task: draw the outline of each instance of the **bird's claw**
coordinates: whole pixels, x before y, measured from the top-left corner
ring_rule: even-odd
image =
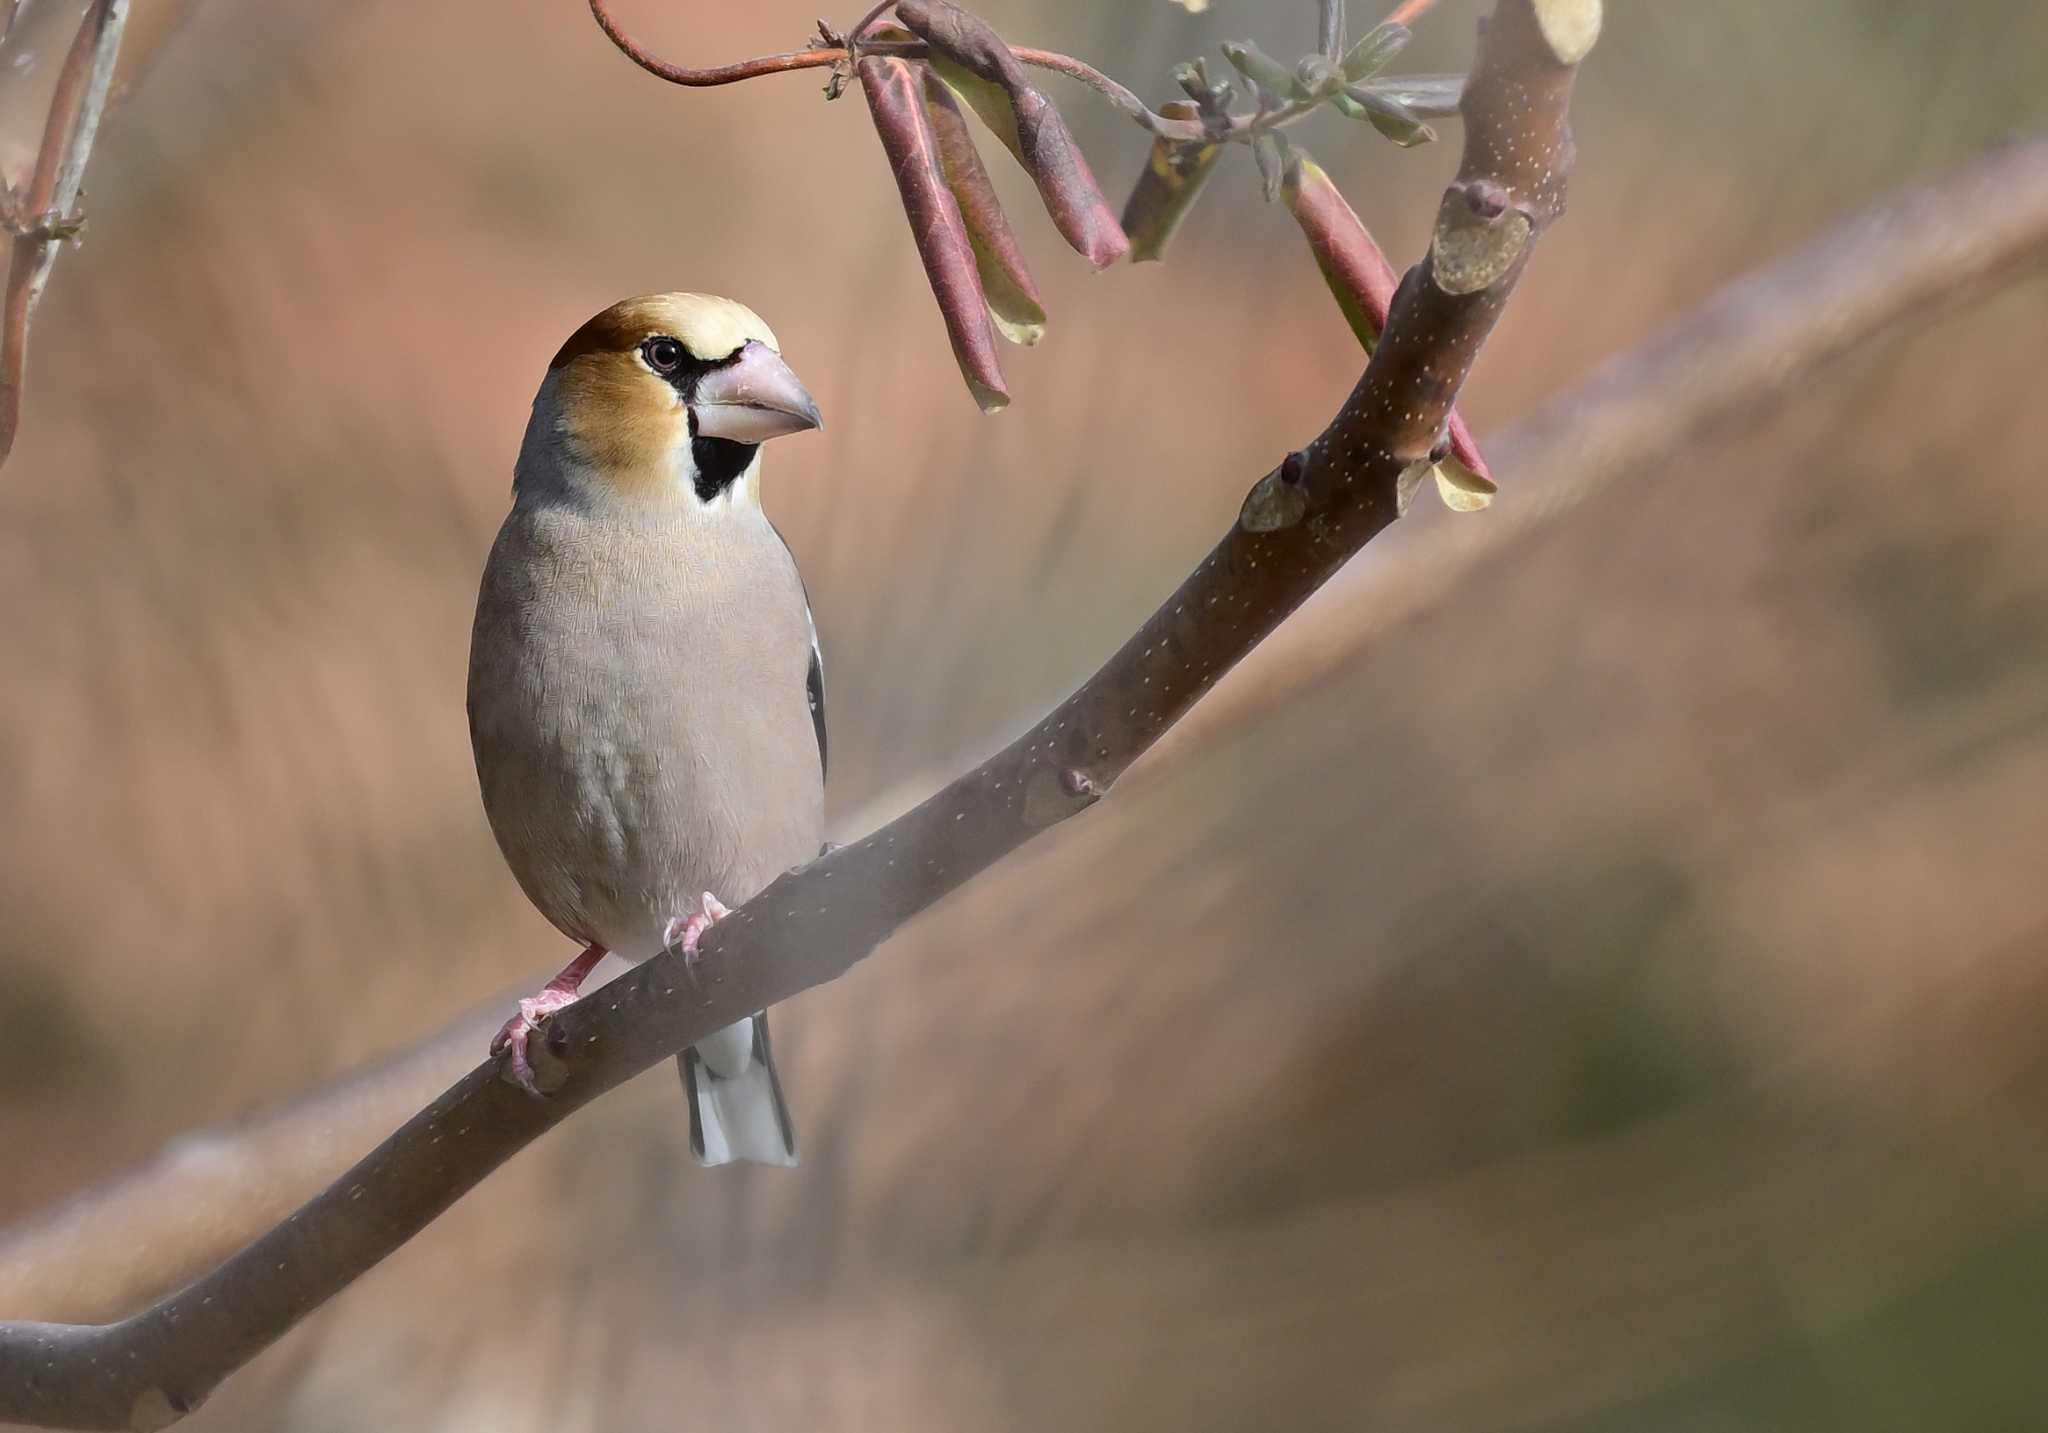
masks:
[[[729,915],[731,911],[711,892],[701,894],[699,909],[691,914],[672,918],[665,929],[664,946],[679,950],[684,958],[686,969],[694,971],[702,936],[713,924]]]
[[[550,987],[519,1001],[517,1014],[505,1023],[490,1044],[490,1055],[506,1059],[506,1074],[527,1093],[538,1097],[541,1093],[534,1079],[534,1071],[527,1052],[532,1037],[553,1014],[576,1001],[575,992]]]

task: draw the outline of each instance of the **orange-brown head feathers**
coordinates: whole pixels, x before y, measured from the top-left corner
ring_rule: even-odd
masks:
[[[728,299],[689,292],[627,298],[583,324],[558,350],[535,406],[572,464],[623,497],[673,503],[692,493],[705,504],[731,490],[753,465],[758,444],[770,437],[819,426],[817,407],[780,357],[774,333],[752,310]]]

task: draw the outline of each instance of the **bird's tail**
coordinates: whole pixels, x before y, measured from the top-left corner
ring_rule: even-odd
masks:
[[[691,1147],[702,1165],[715,1166],[741,1160],[788,1167],[797,1164],[793,1128],[773,1061],[765,1011],[738,1022],[679,1054],[676,1062],[689,1099]]]

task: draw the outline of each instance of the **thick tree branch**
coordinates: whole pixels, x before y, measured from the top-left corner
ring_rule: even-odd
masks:
[[[0,1318],[97,1319],[125,1312],[232,1254],[345,1170],[355,1151],[366,1149],[477,1060],[515,1000],[538,983],[530,981],[469,1013],[431,1038],[286,1104],[228,1124],[182,1135],[145,1165],[0,1231]]]
[[[95,0],[82,21],[58,77],[35,168],[23,193],[9,196],[7,226],[13,233],[4,306],[0,306],[0,465],[4,465],[19,427],[30,323],[63,243],[81,223],[75,207],[110,87],[130,0]]]
[[[0,1324],[0,1418],[74,1428],[156,1428],[174,1421],[292,1325],[406,1241],[511,1155],[595,1097],[739,1017],[839,976],[912,916],[1045,829],[1087,808],[1211,686],[1368,540],[1395,520],[1398,477],[1437,448],[1454,399],[1541,232],[1561,211],[1572,154],[1566,115],[1580,44],[1559,55],[1560,33],[1590,37],[1598,0],[1502,0],[1487,29],[1463,106],[1467,142],[1459,174],[1445,194],[1429,255],[1402,282],[1374,359],[1329,428],[1255,485],[1236,524],[1198,568],[1095,677],[1017,742],[876,833],[781,878],[713,930],[693,967],[669,951],[550,1021],[536,1062],[548,1099],[527,1098],[488,1064],[473,1070],[315,1199],[207,1276],[133,1317],[111,1325]]]

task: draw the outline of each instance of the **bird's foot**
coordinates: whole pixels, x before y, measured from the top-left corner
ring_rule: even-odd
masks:
[[[507,1072],[513,1080],[530,1094],[539,1095],[528,1053],[529,1042],[546,1019],[580,998],[573,992],[556,990],[551,987],[519,1001],[518,1014],[506,1022],[492,1042],[489,1053],[507,1060]]]
[[[664,945],[681,951],[687,969],[694,971],[702,935],[715,923],[730,914],[730,910],[713,893],[705,892],[700,899],[700,909],[686,916],[678,916],[670,919],[664,934]]]
[[[492,1057],[505,1059],[507,1076],[531,1095],[540,1095],[528,1053],[531,1038],[552,1015],[577,1001],[582,982],[606,952],[594,945],[587,948],[534,996],[522,998],[518,1003],[518,1013],[503,1026],[491,1042],[489,1052]]]

